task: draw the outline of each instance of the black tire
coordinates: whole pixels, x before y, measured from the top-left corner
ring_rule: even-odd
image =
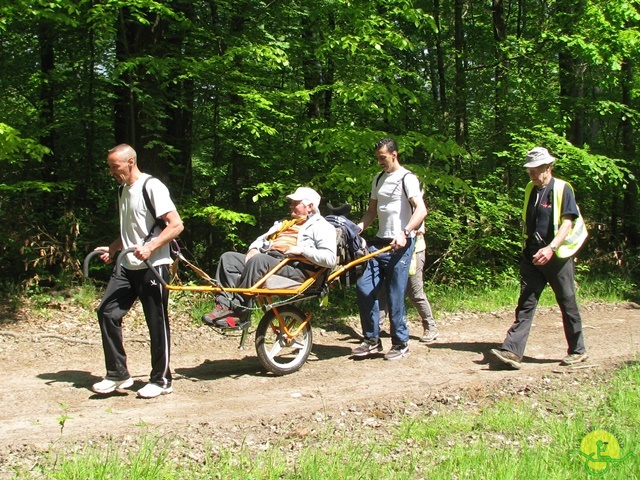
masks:
[[[312,345],[312,333],[310,322],[305,325],[295,337],[290,338],[281,330],[280,323],[272,309],[262,317],[256,330],[255,342],[258,358],[265,369],[274,374],[280,376],[294,373],[304,365],[311,351]],[[278,309],[289,331],[295,331],[305,320],[306,314],[298,308],[290,305]]]

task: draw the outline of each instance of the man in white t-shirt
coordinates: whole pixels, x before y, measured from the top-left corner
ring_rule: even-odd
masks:
[[[107,373],[104,379],[91,387],[93,391],[100,394],[108,394],[115,390],[132,386],[134,381],[129,374],[122,333],[122,320],[137,298],[141,302],[149,330],[151,349],[151,370],[149,383],[138,391],[138,397],[151,398],[172,392],[172,378],[169,365],[170,349],[170,331],[167,311],[168,303],[168,291],[157,280],[145,261],[165,280],[169,279],[170,249],[169,243],[183,231],[183,224],[166,186],[159,180],[138,170],[136,151],[129,145],[121,144],[108,151],[107,161],[110,175],[114,177],[120,186],[118,198],[120,225],[120,236],[109,245],[95,249],[104,252],[100,257],[106,263],[112,263],[117,257],[117,251],[135,247],[135,251],[125,256],[119,276],[114,270],[97,311],[101,333]]]
[[[364,231],[377,217],[379,225],[377,234],[369,250],[374,251],[385,245],[392,245],[391,251],[374,257],[368,261],[364,272],[357,284],[357,299],[364,339],[360,346],[353,350],[352,355],[358,357],[373,355],[383,350],[379,337],[379,306],[377,298],[381,289],[386,287],[391,329],[392,346],[384,358],[388,360],[399,359],[409,354],[408,342],[409,332],[406,324],[404,300],[410,264],[414,246],[415,231],[420,227],[426,215],[426,209],[417,177],[399,164],[397,144],[392,138],[384,138],[375,145],[375,155],[382,172],[373,179],[368,208],[358,225]]]

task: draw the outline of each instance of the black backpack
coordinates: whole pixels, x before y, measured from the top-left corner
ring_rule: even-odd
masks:
[[[336,228],[337,248],[337,265],[343,266],[367,254],[366,241],[359,235],[360,231],[355,223],[343,215],[327,215],[326,220]],[[354,285],[363,273],[366,261],[347,270],[341,277],[344,281],[345,286]]]

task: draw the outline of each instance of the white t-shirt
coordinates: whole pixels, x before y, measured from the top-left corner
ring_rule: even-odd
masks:
[[[146,207],[142,190],[145,180],[151,176],[143,172],[132,185],[123,185],[119,198],[119,210],[121,237],[124,249],[142,245],[155,223],[152,213]],[[160,217],[176,209],[166,186],[159,180],[155,178],[146,183],[146,188],[151,204],[155,209],[156,216]],[[150,264],[154,266],[171,263],[169,243],[156,250],[152,253],[149,259]],[[123,263],[124,268],[133,270],[147,268],[146,264],[131,253],[125,256]],[[159,236],[161,229],[154,228],[152,238]]]
[[[378,237],[388,239],[393,238],[401,232],[407,225],[412,215],[412,207],[408,199],[421,195],[419,182],[416,176],[404,167],[401,167],[391,173],[384,172],[379,179],[377,174],[372,181],[371,199],[377,200],[377,211],[379,224]],[[403,177],[406,194],[403,188]]]

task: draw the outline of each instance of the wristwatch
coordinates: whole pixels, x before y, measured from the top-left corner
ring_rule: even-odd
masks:
[[[404,234],[406,238],[409,238],[411,233],[411,230],[405,228],[403,231]]]
[[[549,246],[554,253],[555,253],[558,247],[554,245],[550,244]]]

